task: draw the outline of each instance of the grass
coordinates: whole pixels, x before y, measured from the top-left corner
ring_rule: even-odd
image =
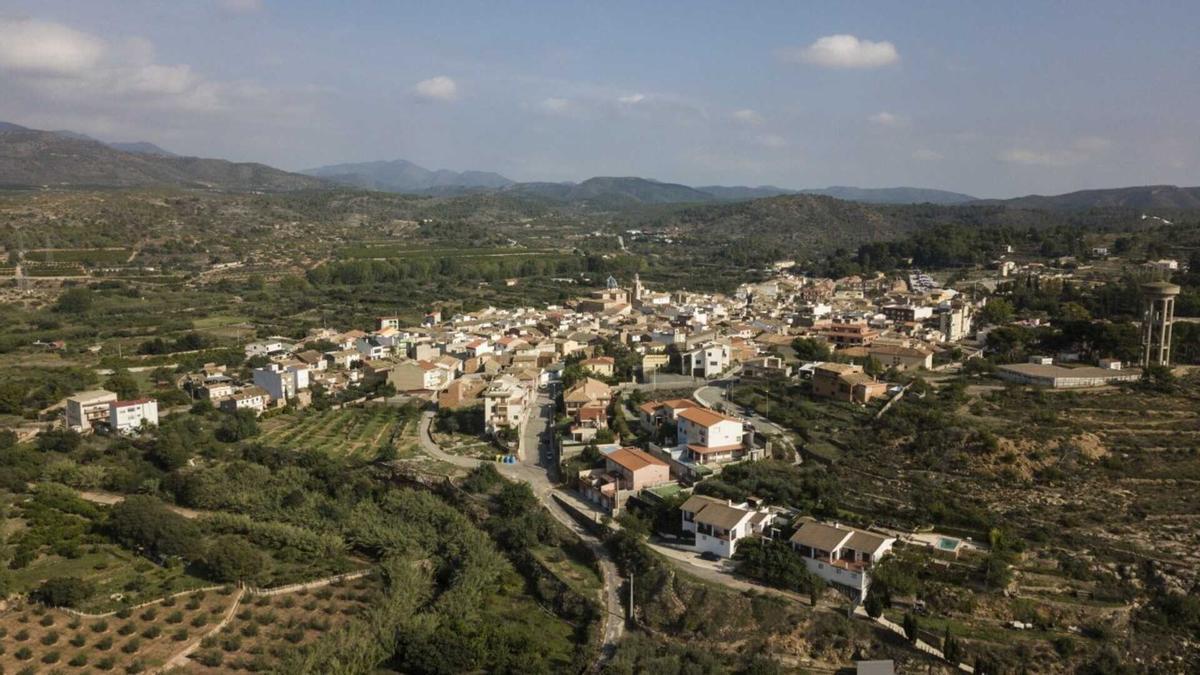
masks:
[[[118,595],[128,602],[137,603],[168,594],[207,585],[203,580],[188,574],[184,569],[161,567],[113,545],[93,545],[90,551],[74,559],[51,555],[41,557],[25,567],[11,572],[12,590],[19,592],[26,592],[35,588],[46,578],[61,576],[71,576],[89,579],[97,585],[97,593],[80,608],[86,611],[106,611],[116,608],[121,602],[113,597]]]

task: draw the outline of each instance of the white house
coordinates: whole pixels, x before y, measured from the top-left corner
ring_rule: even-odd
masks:
[[[257,415],[265,410],[270,400],[270,395],[262,388],[258,386],[250,386],[221,400],[219,404],[220,408],[228,412],[235,412],[245,409],[253,410]]]
[[[729,502],[702,495],[692,495],[681,507],[681,526],[683,531],[695,533],[695,550],[702,552],[711,552],[728,559],[735,554],[739,542],[747,537],[769,532],[769,526],[774,517],[771,513],[752,509],[744,504],[735,505]]]
[[[258,341],[249,343],[244,347],[244,351],[247,358],[258,356],[267,356],[274,354],[290,351],[291,345],[280,340],[273,340]]]
[[[484,401],[484,417],[486,432],[494,433],[501,428],[519,428],[526,416],[529,400],[529,392],[516,377],[509,375],[502,375],[493,380],[481,395]]]
[[[156,400],[148,398],[142,398],[124,401],[110,401],[109,406],[109,426],[111,430],[120,433],[130,433],[137,430],[144,424],[148,426],[158,426],[158,409]]]
[[[309,389],[309,371],[307,367],[301,364],[285,364],[271,363],[264,367],[253,369],[253,381],[255,385],[262,388],[275,400],[285,401],[296,396],[299,391]]]
[[[110,416],[110,403],[118,399],[117,394],[106,390],[91,390],[77,393],[66,400],[66,425],[69,429],[81,432],[90,430],[94,422],[107,422]]]
[[[683,451],[682,458],[697,464],[716,464],[730,461],[743,457],[748,450],[744,441],[745,430],[742,422],[703,407],[681,409],[676,415],[677,435],[677,443]]]
[[[691,375],[699,377],[711,377],[728,369],[732,361],[732,348],[727,344],[714,343],[683,353],[682,358],[682,364],[683,374]]]
[[[871,566],[891,551],[896,539],[846,526],[836,523],[828,524],[806,519],[790,539],[791,546],[803,557],[809,571],[861,600],[865,595],[870,585],[869,570]]]

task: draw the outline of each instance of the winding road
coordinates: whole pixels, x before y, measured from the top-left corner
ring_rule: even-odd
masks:
[[[601,540],[585,528],[563,508],[559,500],[569,504],[580,504],[579,511],[586,513],[590,510],[573,495],[556,488],[550,479],[550,473],[558,471],[551,441],[550,426],[554,411],[554,403],[547,396],[539,396],[536,402],[535,415],[531,415],[523,429],[522,446],[524,450],[521,460],[515,464],[494,463],[500,473],[512,479],[528,483],[540,502],[554,518],[578,536],[592,551],[597,558],[603,584],[602,597],[604,620],[601,651],[596,664],[597,668],[611,658],[625,630],[625,621],[620,598],[621,577],[611,555]],[[434,412],[425,412],[419,426],[419,440],[423,450],[436,459],[461,468],[471,469],[483,464],[484,460],[446,453],[433,439],[430,433]]]

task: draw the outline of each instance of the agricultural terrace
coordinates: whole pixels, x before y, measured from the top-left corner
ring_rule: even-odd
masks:
[[[70,263],[81,264],[88,267],[107,266],[116,266],[125,264],[131,258],[131,250],[124,248],[94,248],[92,249],[42,249],[26,251],[23,256],[23,260],[28,263]]]
[[[21,604],[0,615],[0,668],[4,673],[69,672],[105,672],[138,673],[161,665],[196,639],[204,635],[220,622],[235,600],[232,586],[216,590],[202,590],[166,598],[137,608],[126,608],[106,615],[80,616],[65,610],[47,608],[39,604]]]
[[[349,407],[338,410],[308,410],[276,416],[263,421],[260,439],[264,444],[291,449],[314,449],[351,457],[373,459],[381,447],[390,442],[398,442],[403,435],[415,435],[418,421],[413,409],[382,406]]]
[[[383,243],[379,244],[358,244],[337,250],[337,257],[344,259],[402,259],[409,258],[425,260],[446,257],[467,258],[525,256],[532,256],[558,253],[560,252],[549,248],[516,248],[494,247],[432,248],[412,247],[396,244]]]

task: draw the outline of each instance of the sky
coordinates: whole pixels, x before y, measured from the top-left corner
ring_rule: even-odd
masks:
[[[0,0],[0,119],[39,129],[71,129],[109,141],[146,140],[182,154],[261,162],[291,170],[344,162],[407,159],[432,169],[495,170],[515,180],[578,181],[593,176],[641,176],[693,185],[775,185],[787,188],[921,186],[992,198],[1144,184],[1200,185],[1200,1],[922,2],[655,2],[595,1],[453,2],[253,0]]]

